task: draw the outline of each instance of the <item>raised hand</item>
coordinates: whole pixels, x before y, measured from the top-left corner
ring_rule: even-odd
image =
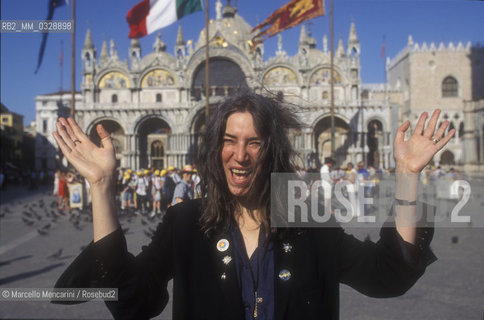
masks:
[[[74,119],[70,118],[66,119],[61,117],[56,124],[57,130],[53,135],[59,147],[67,159],[75,168],[79,173],[87,179],[91,186],[103,181],[112,179],[116,165],[115,151],[109,133],[99,124],[95,127],[102,143],[102,147],[97,147],[81,129]]]
[[[416,173],[420,172],[431,160],[436,153],[445,146],[455,133],[455,129],[450,130],[444,137],[445,131],[449,124],[449,121],[444,121],[437,131],[435,131],[440,113],[440,109],[436,109],[433,113],[425,129],[426,120],[428,116],[427,112],[422,113],[418,121],[412,136],[406,142],[404,136],[411,123],[407,120],[398,128],[394,142],[394,157],[397,172]]]

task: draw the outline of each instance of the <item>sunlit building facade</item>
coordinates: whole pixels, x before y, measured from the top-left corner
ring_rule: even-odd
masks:
[[[76,97],[76,117],[81,127],[95,140],[95,126],[100,122],[111,132],[119,166],[136,169],[152,167],[161,168],[172,165],[178,167],[194,161],[200,134],[205,128],[205,29],[201,30],[198,41],[185,41],[181,25],[172,52],[158,35],[150,53],[143,56],[139,42],[135,39],[131,40],[128,62],[120,60],[115,43],[103,41],[99,56],[91,37],[91,30],[87,30],[81,54],[83,79],[80,92]],[[319,47],[313,35],[302,26],[299,40],[297,53],[290,57],[284,49],[283,37],[279,36],[277,50],[272,55],[264,52],[263,43],[251,48],[251,27],[229,3],[224,7],[216,5],[216,18],[210,22],[209,34],[210,58],[209,104],[213,108],[226,97],[248,88],[262,94],[272,95],[296,108],[304,127],[289,134],[300,156],[299,165],[308,168],[317,168],[326,156],[331,155],[331,80],[330,57],[327,37],[322,35]],[[417,105],[404,90],[403,80],[397,85],[396,75],[399,61],[391,60],[388,65],[389,84],[362,84],[360,58],[361,50],[356,27],[352,21],[346,44],[340,37],[334,55],[334,64],[335,158],[339,164],[362,161],[375,166],[388,168],[393,166],[392,151],[393,132],[404,119],[411,118],[424,107],[436,107],[432,104]],[[455,162],[463,161],[462,152],[452,148]],[[452,107],[459,109],[463,120],[464,103]],[[406,70],[409,76],[413,84],[414,70]],[[475,136],[472,143],[480,143]],[[462,101],[468,96],[460,95]],[[38,96],[39,101],[47,96]]]

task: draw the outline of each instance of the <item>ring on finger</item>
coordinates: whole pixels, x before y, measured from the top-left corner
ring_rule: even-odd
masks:
[[[81,141],[77,139],[72,141],[74,142],[73,143],[76,145],[77,143],[81,143]]]
[[[431,138],[431,141],[435,144],[437,144],[440,140],[441,139]]]

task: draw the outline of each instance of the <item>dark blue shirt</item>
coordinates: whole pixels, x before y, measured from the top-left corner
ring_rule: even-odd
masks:
[[[249,260],[243,238],[238,226],[234,225],[231,229],[231,234],[233,239],[236,269],[244,307],[245,319],[248,320],[254,319],[255,297],[255,287],[257,287],[257,296],[263,300],[257,304],[257,319],[266,320],[272,320],[274,317],[274,267],[273,246],[272,242],[266,243],[265,232],[261,226],[259,235],[258,245]]]
[[[360,174],[361,173],[365,179],[368,179],[369,175],[369,173],[366,168],[361,168],[363,169],[358,169],[358,173]]]

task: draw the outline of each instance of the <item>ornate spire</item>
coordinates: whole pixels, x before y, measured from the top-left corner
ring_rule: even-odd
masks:
[[[176,41],[176,45],[179,46],[177,45],[184,46],[185,44],[185,43],[182,30],[182,26],[180,25],[179,25]]]
[[[159,32],[157,36],[156,40],[153,46],[154,51],[157,52],[164,52],[166,49],[166,45],[161,39],[161,32]]]
[[[215,2],[216,19],[217,20],[218,20],[222,18],[222,14],[221,10],[223,5],[222,4],[220,0],[217,0],[216,4]]]
[[[348,43],[359,43],[356,31],[356,28],[353,20],[351,23],[350,33],[349,36]]]
[[[138,62],[141,57],[141,49],[139,41],[137,38],[132,38],[131,41],[129,49],[129,58],[131,62],[131,66],[133,70],[136,70],[138,66]]]
[[[231,0],[227,0],[227,4],[223,9],[223,17],[226,18],[230,18],[235,16],[235,11],[233,7],[231,6],[230,1]]]
[[[84,49],[94,49],[93,41],[92,40],[90,28],[87,29],[85,40],[84,43]]]
[[[103,40],[102,48],[101,51],[100,56],[100,60],[107,60],[109,58],[107,46],[106,40]]]
[[[299,43],[300,45],[302,44],[306,44],[307,39],[306,38],[306,31],[304,23],[301,28]]]
[[[409,46],[413,46],[413,44],[414,44],[412,35],[409,35],[408,37],[408,41],[407,45]]]
[[[316,46],[316,40],[313,36],[312,38],[312,33],[310,28],[308,25],[308,33],[307,40],[306,40],[308,45],[309,45],[310,48],[315,48]]]
[[[280,33],[277,35],[278,39],[278,46],[277,44],[278,50],[277,48],[276,54],[282,54],[283,50],[283,46],[282,35]]]
[[[118,55],[114,40],[112,38],[110,41],[110,54],[111,58],[112,58],[116,60],[118,59]]]
[[[323,52],[327,53],[328,51],[328,42],[327,35],[324,35],[323,38]]]
[[[344,48],[343,41],[341,37],[341,35],[338,42],[338,48],[337,48],[335,56],[336,56],[339,57],[337,56],[343,57],[344,55]]]
[[[138,38],[132,38],[130,44],[130,48],[140,48],[140,44]]]

